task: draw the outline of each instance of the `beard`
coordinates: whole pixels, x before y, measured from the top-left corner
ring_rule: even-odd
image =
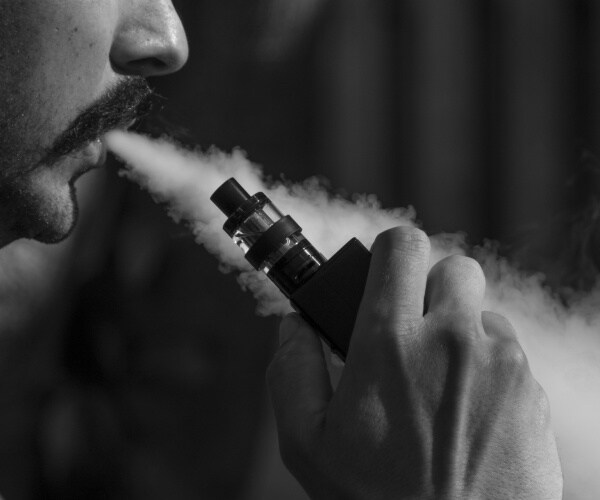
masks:
[[[78,218],[78,206],[73,182],[63,183],[53,177],[52,172],[45,171],[40,169],[21,179],[14,179],[0,184],[0,217],[8,239],[28,238],[33,239],[46,243],[57,243],[68,237],[73,230]]]
[[[71,234],[78,218],[78,208],[74,185],[76,179],[91,166],[86,164],[84,151],[90,143],[114,128],[125,128],[135,120],[147,116],[152,106],[152,92],[142,77],[127,77],[114,87],[109,89],[74,119],[64,131],[56,137],[52,145],[44,150],[28,151],[23,141],[14,138],[19,136],[18,132],[13,134],[13,140],[0,140],[0,245],[19,238],[31,238],[47,243],[55,243],[63,240]],[[5,118],[0,121],[0,131],[16,129],[9,119],[12,113],[2,113]],[[35,135],[29,132],[29,139]],[[26,125],[22,130],[30,130]]]

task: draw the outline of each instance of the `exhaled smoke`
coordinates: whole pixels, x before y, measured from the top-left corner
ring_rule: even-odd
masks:
[[[213,192],[230,177],[235,177],[251,195],[261,190],[280,208],[294,217],[303,229],[303,233],[325,257],[329,257],[355,235],[369,247],[377,234],[386,229],[399,225],[413,224],[414,213],[411,209],[382,210],[374,197],[362,196],[351,202],[340,197],[333,197],[314,179],[298,184],[264,182],[261,170],[249,162],[241,151],[235,151],[230,155],[214,150],[206,154],[185,150],[168,140],[152,141],[140,135],[112,132],[106,138],[109,148],[131,167],[123,173],[150,191],[157,201],[166,202],[170,215],[177,221],[186,221],[197,241],[218,258],[224,271],[238,270],[240,284],[251,291],[258,301],[258,313],[263,315],[287,313],[291,310],[288,301],[262,273],[253,270],[240,250],[223,231],[224,215],[209,199]],[[439,238],[434,248],[436,260],[448,253],[450,248],[455,246],[453,237]]]
[[[382,210],[374,197],[362,196],[352,202],[331,195],[313,179],[301,184],[265,182],[260,169],[250,163],[241,151],[225,154],[215,150],[206,154],[181,148],[169,140],[152,140],[133,134],[113,131],[106,139],[110,149],[130,166],[123,174],[150,191],[157,201],[165,202],[171,216],[177,221],[185,221],[190,227],[197,241],[218,258],[223,269],[238,271],[241,285],[252,291],[259,303],[258,311],[262,314],[282,314],[290,310],[287,300],[265,276],[252,270],[243,255],[222,230],[225,218],[208,198],[225,180],[233,176],[252,194],[262,190],[280,209],[294,217],[303,228],[303,234],[328,258],[354,235],[369,247],[378,233],[393,226],[414,224],[414,212],[409,209]],[[565,499],[596,499],[600,493],[600,335],[600,290],[567,306],[557,300],[542,286],[540,277],[522,275],[488,250],[478,249],[476,253],[485,270],[488,281],[486,308],[507,316],[516,328],[534,373],[549,395],[565,478]],[[432,239],[432,264],[448,254],[465,252],[461,236],[441,235]]]

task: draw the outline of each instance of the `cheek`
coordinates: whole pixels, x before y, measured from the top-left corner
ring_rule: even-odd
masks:
[[[68,96],[69,101],[79,101],[88,104],[91,97],[96,97],[109,77],[107,72],[110,68],[109,55],[114,32],[110,23],[94,22],[93,16],[79,17],[71,16],[58,27],[50,31],[41,44],[41,52],[43,57],[40,66],[40,75],[44,83],[40,90],[57,95]]]
[[[3,73],[9,81],[2,83],[9,93],[8,114],[13,127],[17,129],[27,151],[40,150],[49,146],[60,132],[105,89],[112,76],[109,55],[116,24],[116,11],[112,8],[113,0],[48,0],[34,2],[30,0],[13,17],[16,35],[11,38],[8,56],[1,61]]]

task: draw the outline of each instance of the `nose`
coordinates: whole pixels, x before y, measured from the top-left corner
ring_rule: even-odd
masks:
[[[124,74],[141,76],[145,77],[163,75],[176,71],[184,65],[188,57],[188,46],[184,28],[171,0],[125,0],[122,15],[114,37],[110,55],[111,62],[116,71]]]

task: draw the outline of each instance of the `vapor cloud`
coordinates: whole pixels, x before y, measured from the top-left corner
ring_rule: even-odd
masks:
[[[156,201],[163,203],[174,220],[187,222],[198,243],[217,257],[223,271],[236,271],[242,287],[251,291],[257,299],[259,314],[282,314],[290,310],[289,303],[265,276],[254,271],[245,260],[242,253],[223,232],[224,217],[208,198],[228,177],[235,177],[251,195],[261,190],[285,213],[292,215],[303,228],[303,234],[328,258],[353,236],[369,247],[379,232],[398,225],[415,225],[413,209],[384,210],[373,196],[358,196],[352,201],[333,196],[314,179],[298,184],[265,181],[260,169],[249,162],[241,150],[226,154],[216,150],[206,153],[182,148],[169,139],[155,140],[124,132],[111,132],[106,138],[109,148],[127,164],[123,174],[149,191]],[[600,352],[600,289],[567,305],[561,302],[542,286],[540,277],[523,275],[487,249],[477,249],[476,253],[485,270],[488,282],[486,308],[505,315],[515,326],[534,373],[549,395],[565,478],[565,500],[592,500],[600,497]],[[449,254],[466,252],[461,235],[439,235],[432,237],[432,264]]]

